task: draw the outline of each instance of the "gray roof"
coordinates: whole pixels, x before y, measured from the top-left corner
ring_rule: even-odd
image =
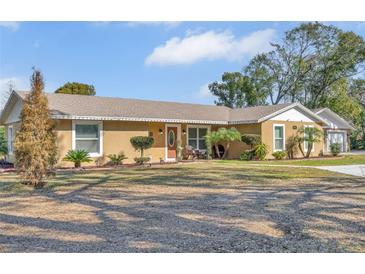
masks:
[[[238,109],[233,109],[223,106],[171,102],[146,100],[117,98],[94,96],[47,93],[50,108],[55,118],[64,119],[94,119],[149,121],[184,122],[218,124],[256,123],[274,114],[278,114],[292,107],[299,107],[313,117],[320,121],[319,117],[299,104],[284,104],[250,107]],[[20,92],[16,92],[21,98],[25,98],[27,92]]]
[[[349,122],[344,119],[336,113],[330,109],[328,108],[318,108],[311,110],[315,113],[320,117],[327,122],[328,126],[328,128],[333,128],[335,127],[339,129],[354,130],[355,130],[354,126]]]
[[[237,109],[231,109],[230,112],[230,121],[234,123],[241,122],[256,122],[268,116],[281,110],[286,108],[293,104],[279,104],[277,105],[267,105],[263,106],[249,107]]]

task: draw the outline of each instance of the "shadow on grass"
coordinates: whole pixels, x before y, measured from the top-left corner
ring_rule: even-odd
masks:
[[[162,169],[147,169],[124,171],[62,175],[46,188],[34,191],[34,202],[39,198],[45,198],[58,203],[73,203],[77,205],[90,207],[96,221],[91,223],[62,221],[49,219],[46,214],[38,218],[21,215],[22,205],[12,202],[13,209],[17,214],[7,212],[6,208],[11,202],[1,203],[0,224],[6,227],[0,233],[0,246],[5,246],[8,252],[162,252],[338,252],[365,251],[365,243],[363,239],[365,226],[361,218],[365,208],[365,185],[362,180],[354,178],[342,178],[322,177],[316,180],[307,179],[299,184],[282,177],[279,171],[272,170],[263,172],[261,168],[249,171],[225,167],[224,172],[214,169],[202,168],[186,169],[169,167]],[[41,237],[33,233],[22,233],[22,229],[27,230],[38,229],[50,231],[50,235]],[[86,235],[84,242],[78,238],[78,234]],[[69,188],[65,193],[59,193],[59,188]],[[17,235],[12,226],[17,226],[20,231]],[[272,180],[280,180],[279,186]],[[169,186],[169,192],[163,186]],[[346,215],[355,215],[352,219]]]

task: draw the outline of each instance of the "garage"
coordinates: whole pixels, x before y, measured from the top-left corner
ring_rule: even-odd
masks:
[[[338,143],[340,144],[341,148],[340,152],[345,152],[347,148],[346,147],[346,132],[340,131],[328,131],[327,134],[327,151],[331,151],[330,146],[331,144]]]

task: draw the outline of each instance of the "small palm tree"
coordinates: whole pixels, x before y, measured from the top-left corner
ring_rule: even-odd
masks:
[[[112,164],[116,166],[120,165],[121,163],[122,165],[123,160],[127,158],[123,152],[122,152],[118,154],[111,154],[107,156],[111,161]]]
[[[222,136],[222,140],[226,142],[226,147],[224,153],[222,157],[224,159],[227,157],[231,142],[237,141],[241,141],[241,133],[235,128],[233,127],[229,129],[224,128],[220,128],[217,132],[221,131],[220,134]]]
[[[210,133],[209,131],[205,137],[205,140],[207,147],[208,148],[212,146],[214,146],[215,151],[219,159],[221,156],[219,150],[219,149],[218,145],[221,140],[221,137],[217,131],[211,131]]]
[[[81,167],[81,163],[86,162],[91,162],[92,160],[89,155],[89,153],[85,150],[69,150],[65,157],[62,159],[65,161],[69,161],[74,163],[74,167],[76,168],[80,168]]]
[[[298,134],[303,135],[297,137],[298,141],[299,148],[301,152],[305,158],[309,158],[311,152],[315,143],[318,143],[322,141],[323,137],[323,131],[315,127],[302,127],[298,130]],[[302,143],[306,141],[308,145],[307,150],[305,155],[302,146],[301,148],[301,143]]]

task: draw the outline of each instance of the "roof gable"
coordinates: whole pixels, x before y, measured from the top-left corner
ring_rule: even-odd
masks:
[[[330,109],[328,108],[322,108],[320,109],[314,110],[316,114],[326,121],[328,125],[329,128],[340,129],[345,129],[354,130],[355,128],[348,122],[336,113]]]

